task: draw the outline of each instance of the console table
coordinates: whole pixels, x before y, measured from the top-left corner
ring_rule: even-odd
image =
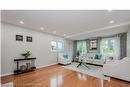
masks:
[[[17,66],[16,69],[15,71],[14,69],[14,74],[17,74],[15,75],[27,72],[32,71],[36,69],[35,64],[35,62],[36,58],[23,58],[21,59],[14,59],[14,63],[15,61]],[[29,69],[26,68],[25,70],[21,70],[19,64],[19,62],[24,61],[28,61],[31,60],[30,65],[31,65]]]

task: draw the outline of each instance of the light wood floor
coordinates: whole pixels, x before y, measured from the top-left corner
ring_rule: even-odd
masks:
[[[48,67],[36,70],[36,71],[26,73],[18,75],[14,75],[5,77],[2,77],[1,80],[2,84],[5,83],[9,82],[13,82],[15,86],[16,87],[130,87],[130,83],[123,81],[122,81],[115,79],[112,78],[109,82],[107,81],[103,81],[97,78],[89,76],[90,75],[86,75],[70,70],[66,69],[62,67],[60,66],[62,65],[55,65]],[[103,84],[104,86],[101,85]]]

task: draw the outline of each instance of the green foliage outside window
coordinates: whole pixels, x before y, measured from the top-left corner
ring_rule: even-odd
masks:
[[[115,50],[114,45],[115,41],[113,40],[103,40],[101,43],[101,52],[105,55],[109,55],[110,54],[114,56],[115,54]]]
[[[87,52],[86,41],[81,41],[77,42],[77,57],[81,56]]]

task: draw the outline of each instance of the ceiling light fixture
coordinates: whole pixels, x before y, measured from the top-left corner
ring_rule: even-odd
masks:
[[[42,30],[44,30],[44,27],[39,28]]]
[[[20,24],[24,24],[24,22],[23,21],[19,21]]]
[[[63,35],[66,36],[66,34]]]
[[[112,23],[111,24],[115,22],[112,20],[108,23]]]

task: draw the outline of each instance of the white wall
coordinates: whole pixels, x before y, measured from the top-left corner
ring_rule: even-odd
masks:
[[[51,47],[50,43],[52,40],[59,41],[64,41],[65,43],[65,51],[69,51],[73,50],[73,48],[69,46],[73,45],[72,41],[65,40],[62,38],[47,34],[39,32],[26,29],[12,25],[8,24],[2,23],[2,75],[5,75],[13,73],[14,68],[15,64],[13,60],[15,59],[13,58],[22,58],[22,56],[20,54],[24,52],[26,50],[28,50],[32,52],[32,56],[37,58],[36,62],[36,66],[39,67],[41,67],[57,63],[57,52],[51,52]],[[15,35],[18,34],[19,34],[24,36],[24,40],[25,41],[21,42],[15,40]],[[25,40],[25,36],[32,36],[33,38],[33,42],[26,42]]]
[[[130,25],[129,28],[127,35],[128,33],[127,38],[127,56],[130,57]]]
[[[0,28],[0,76],[1,74],[1,27]],[[1,25],[1,22],[0,24]]]

